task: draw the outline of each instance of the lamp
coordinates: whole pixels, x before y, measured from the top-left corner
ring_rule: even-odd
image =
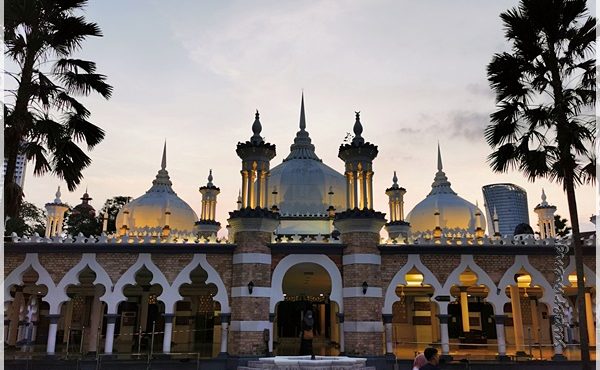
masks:
[[[367,291],[368,287],[368,284],[365,280],[362,284],[362,289],[363,295],[365,295]]]
[[[247,286],[248,286],[248,291],[250,295],[253,293],[254,284],[253,281],[250,281]]]

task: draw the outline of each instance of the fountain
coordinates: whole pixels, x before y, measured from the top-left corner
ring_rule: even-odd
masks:
[[[276,356],[270,357],[259,358],[258,361],[249,361],[247,367],[238,367],[238,370],[263,369],[282,370],[354,370],[374,370],[375,368],[366,366],[367,358],[358,358],[342,356],[314,356],[314,360],[309,356]]]

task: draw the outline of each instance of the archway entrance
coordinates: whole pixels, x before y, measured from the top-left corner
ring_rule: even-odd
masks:
[[[330,300],[331,290],[331,278],[326,270],[320,265],[313,263],[301,263],[291,267],[284,275],[282,288],[285,299],[277,304],[273,330],[275,343],[274,350],[277,355],[297,355],[300,350],[300,335],[304,316],[308,310],[312,310],[314,318],[314,330],[313,349],[315,354],[326,355],[338,355],[339,332],[337,319],[338,305]]]

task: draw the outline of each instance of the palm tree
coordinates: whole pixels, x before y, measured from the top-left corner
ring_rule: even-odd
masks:
[[[538,178],[546,178],[562,184],[567,196],[572,229],[572,240],[576,263],[580,338],[583,368],[589,370],[589,350],[584,298],[583,261],[575,193],[576,186],[595,182],[595,157],[593,153],[595,130],[593,111],[595,106],[595,56],[596,19],[588,14],[585,0],[521,0],[517,8],[510,9],[500,15],[505,28],[505,35],[512,47],[510,52],[495,54],[487,69],[488,80],[496,95],[497,109],[491,116],[491,124],[484,130],[487,143],[496,150],[487,158],[495,172],[503,172],[516,168],[532,181]]]
[[[90,113],[76,97],[96,92],[108,100],[113,88],[105,82],[106,76],[96,73],[95,62],[71,58],[72,54],[81,48],[82,42],[89,36],[102,37],[98,24],[86,22],[83,16],[76,15],[86,4],[87,0],[15,0],[5,2],[5,54],[19,69],[17,73],[4,72],[16,81],[16,89],[7,91],[8,97],[4,115],[5,123],[5,157],[7,164],[5,179],[5,214],[10,217],[16,218],[23,194],[22,190],[14,181],[17,156],[21,153],[34,163],[34,174],[40,175],[50,172],[65,180],[70,191],[75,189],[83,177],[82,172],[92,161],[77,143],[83,143],[90,150],[103,140],[105,134],[102,129],[88,121]]]

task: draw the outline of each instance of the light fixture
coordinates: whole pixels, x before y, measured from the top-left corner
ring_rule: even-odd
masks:
[[[248,286],[248,291],[250,295],[253,293],[254,284],[253,281],[250,281],[247,286]]]
[[[529,296],[527,292],[527,288],[524,288],[524,298],[528,298]]]
[[[368,288],[368,284],[365,280],[362,284],[362,289],[363,295],[367,295],[366,294]]]

